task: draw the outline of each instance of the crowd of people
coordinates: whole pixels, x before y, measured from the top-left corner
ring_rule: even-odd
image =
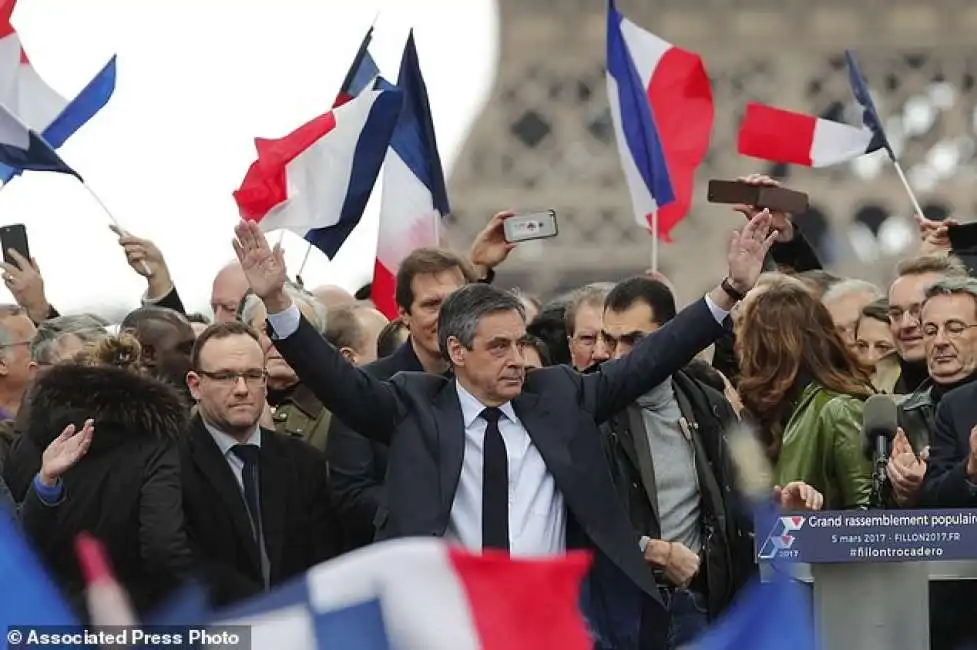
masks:
[[[519,557],[561,554],[574,547],[592,550],[594,562],[581,594],[581,610],[600,649],[688,647],[756,573],[752,519],[738,498],[727,434],[742,421],[752,426],[774,470],[774,498],[784,510],[970,507],[977,498],[977,281],[951,252],[946,225],[919,218],[921,251],[900,263],[888,288],[827,273],[789,215],[737,205],[747,219],[729,241],[728,272],[709,293],[682,309],[668,280],[658,273],[588,285],[545,300],[492,282],[512,247],[504,238],[504,212],[490,219],[465,256],[438,247],[414,250],[398,267],[395,297],[400,316],[390,322],[370,304],[332,285],[310,290],[288,279],[281,252],[250,222],[235,228],[234,259],[213,278],[212,319],[186,312],[160,250],[151,242],[119,231],[119,244],[132,270],[148,281],[142,301],[111,334],[106,321],[93,314],[62,315],[48,302],[38,264],[22,257],[3,265],[3,279],[18,304],[0,307],[0,496],[82,617],[83,578],[70,550],[80,531],[100,538],[137,611],[149,612],[186,579],[204,579],[216,608],[255,596],[327,560],[382,539],[438,535],[473,551],[498,549]],[[882,494],[873,489],[873,465],[863,452],[862,411],[867,396],[888,393],[898,402],[900,425]],[[932,648],[951,648],[974,634],[968,583],[935,584],[931,600]],[[741,180],[760,186],[775,182],[756,174]]]

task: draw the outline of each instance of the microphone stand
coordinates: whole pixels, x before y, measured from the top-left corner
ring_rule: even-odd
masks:
[[[879,509],[885,508],[883,492],[884,486],[888,479],[886,471],[887,463],[887,459],[881,454],[876,452],[875,457],[871,498],[872,507]]]

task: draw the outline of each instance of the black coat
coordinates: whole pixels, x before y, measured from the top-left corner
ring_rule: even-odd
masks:
[[[672,376],[672,383],[681,411],[688,422],[695,450],[695,459],[700,491],[704,553],[703,576],[705,581],[702,586],[708,599],[710,616],[716,617],[732,600],[738,590],[754,572],[752,522],[736,497],[733,468],[726,441],[726,432],[739,421],[735,412],[722,394],[681,371]],[[634,435],[646,435],[639,408],[631,406],[604,425],[609,433],[605,440],[617,490],[628,511],[636,533],[654,538],[660,538],[660,522],[653,476],[649,488],[642,474],[641,446],[635,444]]]
[[[680,369],[720,334],[722,329],[702,299],[680,313],[652,337],[648,337],[626,358],[603,364],[599,370],[586,376],[565,367],[549,367],[528,374],[522,394],[511,403],[565,499],[568,514],[567,547],[589,547],[610,560],[636,586],[660,603],[659,589],[639,550],[639,541],[617,496],[604,455],[598,425]],[[449,523],[450,511],[461,473],[464,449],[464,424],[454,381],[447,377],[422,373],[401,373],[384,382],[350,364],[302,318],[298,330],[280,341],[271,330],[272,340],[300,378],[332,412],[362,433],[391,444],[387,478],[387,509],[378,513],[378,539],[409,536],[444,536]]]
[[[214,591],[214,604],[223,605],[261,592],[263,585],[258,547],[253,538],[247,508],[240,487],[219,448],[197,415],[180,443],[184,508],[190,542]],[[340,530],[331,503],[324,455],[301,440],[262,428],[259,463],[259,488],[265,544],[270,566],[270,584],[275,585],[337,555],[340,548]]]
[[[384,484],[387,465],[388,445],[360,434],[337,418],[333,417],[327,441],[327,454],[329,462],[331,487],[344,528],[346,548],[350,550],[370,544],[375,536],[375,519],[378,509],[385,503]],[[392,355],[363,366],[362,369],[378,379],[388,379],[399,372],[422,372],[423,368],[414,351],[412,344],[408,339]]]
[[[148,376],[113,367],[87,367],[70,364],[53,367],[40,378],[31,393],[31,417],[25,436],[42,451],[70,423],[81,426],[87,417],[95,420],[95,433],[88,454],[63,475],[65,499],[56,509],[56,521],[44,540],[35,539],[38,550],[69,595],[78,603],[84,586],[74,551],[75,536],[85,530],[103,542],[119,581],[126,587],[137,609],[144,610],[153,605],[189,574],[192,558],[184,531],[176,440],[186,426],[186,408],[175,390]]]

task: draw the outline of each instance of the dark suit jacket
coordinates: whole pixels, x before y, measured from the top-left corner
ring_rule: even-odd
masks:
[[[200,563],[214,586],[214,601],[223,605],[262,591],[262,577],[258,546],[254,541],[244,498],[231,469],[200,418],[196,416],[180,446],[184,512],[188,537]],[[330,500],[324,455],[302,441],[262,428],[260,458],[260,495],[265,544],[270,564],[270,581],[273,586],[339,553],[339,531]]]
[[[338,418],[333,418],[327,440],[327,453],[330,469],[330,482],[344,529],[344,540],[349,550],[364,546],[372,542],[375,534],[374,521],[379,507],[385,503],[384,486],[387,464],[388,446],[358,433]],[[422,372],[423,368],[414,351],[411,341],[407,340],[390,356],[361,367],[378,379],[388,379],[399,372]]]
[[[930,443],[930,455],[919,501],[920,507],[961,508],[977,508],[977,488],[972,487],[967,478],[966,467],[970,452],[970,433],[977,419],[977,384],[971,383],[950,391],[941,399],[936,411],[936,422]]]
[[[652,337],[647,337],[625,358],[603,364],[600,370],[585,376],[564,367],[543,368],[528,374],[523,392],[512,404],[564,497],[568,512],[568,546],[577,546],[571,532],[585,544],[594,546],[646,593],[660,600],[658,588],[639,551],[639,540],[617,495],[602,450],[599,424],[680,369],[723,332],[702,299],[680,313]],[[350,364],[303,319],[297,332],[274,343],[287,361],[326,406],[358,431],[391,445],[387,477],[388,512],[378,514],[378,538],[444,535],[462,468],[464,448],[463,420],[454,382],[450,378],[422,373],[401,373],[385,382]]]

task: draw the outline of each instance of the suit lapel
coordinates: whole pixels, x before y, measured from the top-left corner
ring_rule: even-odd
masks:
[[[289,466],[274,432],[262,428],[262,434],[259,467],[260,494],[262,525],[265,548],[271,570],[272,583],[278,578],[276,569],[281,566],[285,540],[284,528]]]
[[[554,421],[547,403],[536,394],[531,392],[522,392],[513,402],[514,409],[530,438],[542,457],[549,471],[561,486],[571,485],[570,478],[565,472],[571,470],[573,466],[565,428],[554,426]]]
[[[442,512],[450,512],[451,507],[461,474],[464,454],[465,434],[464,420],[454,381],[448,381],[433,399],[433,411],[437,433],[438,451],[440,455],[439,464],[439,491],[442,501],[441,506]]]
[[[639,469],[644,489],[647,496],[656,521],[660,523],[660,519],[654,467],[648,436],[640,407],[633,405],[626,408],[626,415],[632,440],[637,454]]]
[[[243,496],[231,469],[214,440],[205,427],[201,419],[197,416],[192,427],[193,445],[192,457],[204,480],[209,483],[218,496],[231,520],[235,534],[245,549],[251,562],[260,575],[260,562],[258,548],[254,541],[251,525]]]

